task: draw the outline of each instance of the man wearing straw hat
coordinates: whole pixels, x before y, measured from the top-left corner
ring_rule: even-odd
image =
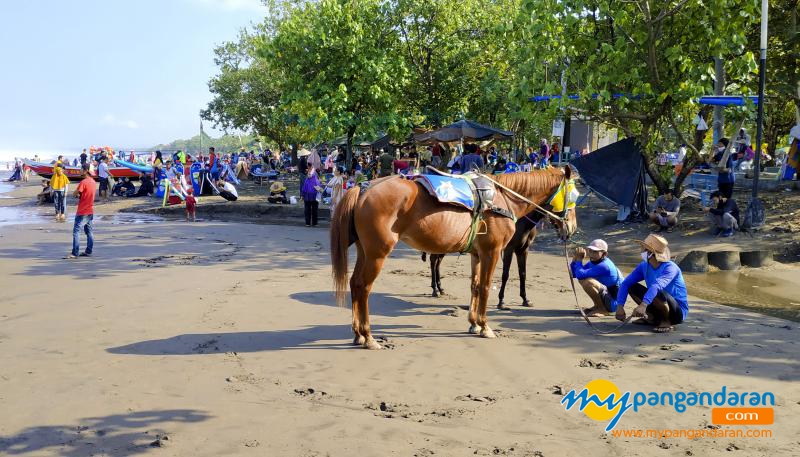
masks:
[[[667,333],[673,330],[673,326],[682,323],[688,313],[687,291],[680,268],[670,260],[670,253],[667,240],[660,236],[651,234],[643,241],[639,241],[643,251],[641,255],[643,261],[622,282],[616,299],[610,303],[610,311],[616,311],[616,319],[624,321],[626,317],[624,307],[629,294],[638,305],[633,311],[633,317],[642,316],[633,323],[653,326],[653,331],[659,333]],[[639,284],[643,280],[646,285]]]

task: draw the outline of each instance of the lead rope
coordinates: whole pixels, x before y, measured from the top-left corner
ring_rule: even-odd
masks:
[[[626,320],[610,330],[601,330],[590,320],[579,303],[576,289],[574,283],[574,277],[569,266],[569,260],[567,248],[567,241],[564,239],[563,246],[567,272],[570,279],[570,283],[574,298],[576,307],[587,324],[596,332],[602,334],[610,334],[615,332],[629,322],[633,317],[632,313]],[[558,216],[533,202],[529,199],[512,190],[493,179],[495,184],[509,192],[516,197],[533,205],[538,210],[546,216],[564,222],[566,218],[562,216]],[[564,211],[566,215],[568,200],[568,190],[566,178],[564,182]]]
[[[615,332],[628,323],[633,317],[633,313],[625,320],[610,330],[600,330],[588,317],[583,309],[579,304],[576,289],[574,283],[574,277],[570,268],[566,240],[563,244],[564,248],[564,254],[572,291],[574,296],[576,307],[587,324],[596,332],[602,334],[610,334]]]

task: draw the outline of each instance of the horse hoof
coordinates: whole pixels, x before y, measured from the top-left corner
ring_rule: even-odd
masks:
[[[439,295],[435,289],[432,293],[432,297],[437,298]]]
[[[523,307],[533,307],[533,305],[526,299],[525,299],[522,304]]]
[[[371,338],[367,339],[363,346],[365,349],[374,350],[379,350],[383,347],[372,338],[370,337]]]
[[[468,332],[471,334],[479,334],[481,331],[481,327],[476,324],[474,324],[470,326]]]
[[[484,338],[488,338],[492,339],[497,337],[496,336],[492,329],[487,326],[484,326],[480,333],[480,336]]]
[[[439,289],[439,291],[438,289],[439,295],[445,295],[445,291],[443,289]]]
[[[358,345],[360,346],[365,344],[366,338],[362,335],[356,335],[353,341],[353,345]]]
[[[497,308],[499,310],[505,310],[509,309],[503,302],[499,302],[501,303],[498,303]]]

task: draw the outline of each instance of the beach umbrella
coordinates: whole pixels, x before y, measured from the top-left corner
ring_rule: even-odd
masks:
[[[470,120],[461,120],[454,123],[433,131],[427,132],[419,135],[415,135],[415,140],[420,143],[429,142],[433,140],[441,142],[452,142],[461,140],[472,141],[477,141],[493,139],[500,140],[510,140],[515,135],[511,132],[487,126]]]

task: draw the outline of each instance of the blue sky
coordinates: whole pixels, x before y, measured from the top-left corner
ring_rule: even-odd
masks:
[[[239,29],[263,20],[266,10],[259,0],[26,0],[2,2],[3,25],[0,29],[0,55],[3,61],[0,84],[3,89],[0,116],[0,159],[23,152],[71,152],[92,145],[108,145],[127,148],[148,147],[158,143],[193,136],[199,132],[199,112],[211,98],[206,82],[216,73],[212,55],[215,45],[236,39]],[[208,133],[211,129],[207,121],[204,125]]]

